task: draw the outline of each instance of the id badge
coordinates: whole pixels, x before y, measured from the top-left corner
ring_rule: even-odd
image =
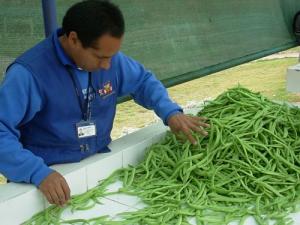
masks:
[[[78,139],[79,138],[87,138],[91,137],[96,136],[96,125],[94,121],[81,121],[76,124],[77,132]]]

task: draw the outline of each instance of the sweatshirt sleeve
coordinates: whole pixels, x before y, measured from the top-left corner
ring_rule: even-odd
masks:
[[[119,69],[119,75],[118,94],[120,98],[120,96],[131,95],[136,103],[150,110],[154,110],[157,115],[162,119],[165,125],[167,125],[168,118],[173,115],[178,113],[182,113],[182,108],[177,104],[171,100],[168,94],[166,89],[160,81],[156,78],[154,74],[144,68],[145,67],[136,61],[120,52],[117,55],[117,61]]]
[[[31,151],[24,149],[20,141],[20,134],[19,127],[31,120],[38,111],[40,111],[42,104],[42,99],[38,88],[31,74],[26,68],[19,64],[13,64],[8,70],[4,79],[0,87],[0,157],[0,172],[11,181],[18,182],[32,183],[38,187],[41,182],[53,171],[44,163],[43,159],[35,155]]]

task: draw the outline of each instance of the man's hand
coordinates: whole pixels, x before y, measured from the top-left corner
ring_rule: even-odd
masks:
[[[203,128],[207,128],[211,126],[210,125],[204,122],[207,118],[192,116],[186,115],[182,113],[179,113],[172,116],[168,119],[168,124],[172,132],[178,135],[181,132],[185,135],[192,144],[197,144],[197,142],[192,135],[192,131],[198,132],[199,133],[205,136],[209,135],[208,134]]]
[[[54,171],[43,180],[39,187],[41,191],[45,196],[50,204],[55,204],[59,206],[61,206],[65,205],[70,198],[70,190],[68,185],[66,181],[62,175],[57,172]]]

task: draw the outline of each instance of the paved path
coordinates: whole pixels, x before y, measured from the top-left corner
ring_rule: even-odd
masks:
[[[289,58],[297,58],[299,57],[299,53],[295,52],[296,53],[278,53],[264,57],[258,60],[270,60],[274,59]]]

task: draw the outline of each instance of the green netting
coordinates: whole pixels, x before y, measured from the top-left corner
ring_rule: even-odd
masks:
[[[147,67],[151,69],[166,86],[174,85],[198,77],[252,60],[260,57],[292,47],[296,45],[295,39],[292,33],[292,20],[296,12],[300,10],[300,0],[294,0],[176,0],[114,0],[123,11],[126,19],[127,30],[122,50],[127,54],[142,62]],[[0,70],[2,74],[6,65],[16,56],[42,39],[44,34],[40,0],[0,0],[0,59],[1,63]],[[69,0],[57,0],[58,21],[60,25],[62,16],[67,8],[77,1]]]
[[[165,85],[169,86],[236,65],[282,50],[295,46],[295,39],[292,33],[292,20],[295,14],[300,8],[300,0],[294,0],[200,0],[154,0],[150,1],[144,0],[116,0],[124,11],[128,26],[127,33],[123,50],[128,54],[138,59],[155,72]]]
[[[16,57],[27,49],[33,46],[44,38],[44,29],[41,0],[0,0],[0,80],[5,71],[8,64]],[[56,0],[57,6],[58,24],[61,24],[62,18],[66,10],[73,4],[79,1],[73,0]]]

